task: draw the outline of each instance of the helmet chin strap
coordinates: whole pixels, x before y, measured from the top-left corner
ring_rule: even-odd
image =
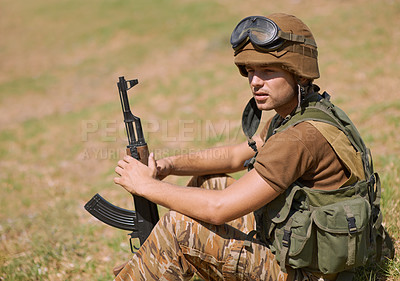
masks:
[[[302,102],[306,94],[306,88],[299,83],[297,84],[298,92],[298,102],[297,109],[298,111],[301,107]]]
[[[301,107],[303,101],[308,93],[312,92],[313,87],[312,85],[314,84],[310,83],[304,86],[301,82],[299,77],[296,78],[296,79],[298,91],[298,102],[297,109],[298,111]]]

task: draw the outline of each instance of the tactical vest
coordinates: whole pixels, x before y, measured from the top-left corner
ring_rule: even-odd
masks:
[[[295,269],[303,268],[308,271],[330,274],[346,271],[365,265],[370,261],[380,261],[382,245],[385,244],[389,250],[389,256],[394,257],[394,248],[389,236],[382,226],[382,214],[380,208],[381,187],[378,174],[374,172],[370,153],[352,122],[342,110],[332,104],[327,93],[320,95],[315,93],[309,95],[299,108],[291,115],[283,119],[278,115],[273,118],[267,133],[266,141],[270,137],[302,122],[310,122],[316,127],[332,146],[336,153],[351,173],[349,180],[340,188],[335,190],[318,190],[307,187],[298,182],[293,183],[286,191],[271,202],[255,212],[259,238],[271,248],[284,272],[287,265]],[[257,154],[248,163],[251,169]],[[351,149],[355,153],[348,153]]]

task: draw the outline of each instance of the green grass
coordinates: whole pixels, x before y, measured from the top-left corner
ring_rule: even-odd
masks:
[[[82,207],[97,191],[115,204],[125,208],[132,208],[131,196],[112,182],[115,164],[123,154],[126,140],[116,85],[119,76],[139,78],[140,84],[129,92],[133,112],[142,118],[150,149],[162,156],[244,140],[239,126],[241,113],[250,96],[246,79],[241,77],[233,63],[229,40],[231,30],[240,19],[251,14],[266,14],[282,10],[297,14],[311,26],[320,48],[320,66],[322,77],[315,82],[331,94],[333,100],[349,113],[373,153],[376,168],[382,179],[382,208],[385,226],[394,238],[399,252],[400,231],[399,218],[400,153],[399,138],[400,108],[396,90],[398,86],[399,63],[395,63],[399,40],[398,33],[400,5],[397,1],[374,1],[328,2],[322,4],[316,0],[299,3],[287,0],[260,6],[258,1],[189,1],[185,0],[135,1],[110,0],[92,1],[63,0],[59,1],[42,0],[26,2],[0,0],[2,12],[0,19],[0,111],[0,280],[112,280],[111,268],[129,259],[130,253],[126,232],[113,229],[93,219]],[[358,271],[358,280],[399,280],[400,257],[397,253],[394,260]],[[189,178],[169,177],[170,182],[185,185]]]
[[[20,77],[14,80],[11,80],[1,84],[0,87],[0,102],[3,97],[7,97],[11,92],[13,96],[18,95],[22,95],[28,93],[39,93],[44,91],[48,88],[53,84],[56,83],[55,77],[49,74],[44,74],[35,78],[30,76],[26,77]]]

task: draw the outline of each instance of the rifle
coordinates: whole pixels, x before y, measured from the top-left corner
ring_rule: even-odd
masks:
[[[146,240],[155,225],[159,219],[158,209],[156,204],[140,196],[133,195],[135,211],[127,210],[114,205],[106,200],[98,194],[97,194],[85,204],[85,208],[88,212],[101,221],[109,225],[120,229],[132,231],[130,234],[130,243],[131,251],[134,252],[132,242],[132,238],[139,238],[141,245]],[[119,77],[118,88],[128,140],[128,145],[126,149],[127,154],[147,165],[149,152],[143,133],[141,122],[139,117],[133,115],[130,108],[127,91],[139,83],[137,79],[127,81],[124,77]]]

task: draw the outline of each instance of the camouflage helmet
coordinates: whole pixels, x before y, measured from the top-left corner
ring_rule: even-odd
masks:
[[[275,65],[298,76],[313,80],[320,77],[317,58],[318,56],[317,47],[313,36],[309,28],[301,20],[294,16],[281,13],[276,13],[268,16],[267,20],[274,22],[284,34],[289,35],[282,41],[283,43],[279,47],[272,50],[259,49],[256,43],[255,45],[252,40],[235,50],[234,61],[242,75],[246,77],[248,74],[245,68],[246,64],[266,65]],[[292,36],[303,38],[304,42],[300,42],[300,40],[291,40]]]

